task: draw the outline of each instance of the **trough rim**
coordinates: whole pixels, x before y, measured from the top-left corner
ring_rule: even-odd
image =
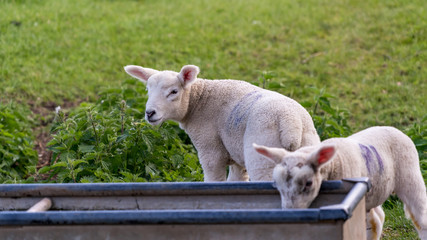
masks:
[[[299,223],[304,222],[309,223],[325,221],[344,221],[351,217],[354,210],[370,188],[369,178],[356,178],[330,181],[323,181],[322,186],[323,191],[332,192],[344,189],[349,190],[343,201],[339,204],[307,209],[265,209],[209,210],[121,210],[75,211],[58,211],[36,212],[6,211],[0,212],[0,226],[17,225],[75,225],[148,224],[214,224],[279,223]],[[193,196],[197,192],[208,194],[218,194],[218,192],[241,192],[242,194],[265,193],[264,191],[275,191],[271,193],[278,194],[273,182],[231,182],[205,183],[185,182],[183,183],[127,183],[75,184],[8,184],[0,185],[0,197],[54,196],[52,195],[40,195],[45,193],[56,194],[63,194],[64,187],[71,189],[72,194],[80,195],[83,188],[97,196],[107,196],[105,190],[118,191],[115,196],[130,192],[136,195],[138,191],[148,190],[161,195],[169,191],[177,191],[182,194],[186,194],[192,191]],[[66,194],[70,194],[69,190]]]

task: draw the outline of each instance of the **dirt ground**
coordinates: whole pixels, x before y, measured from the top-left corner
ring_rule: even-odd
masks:
[[[52,138],[50,131],[50,125],[54,119],[55,113],[55,107],[60,106],[62,110],[66,112],[70,109],[75,107],[79,105],[82,101],[74,101],[72,102],[64,100],[62,104],[58,104],[54,102],[47,102],[40,104],[29,103],[32,111],[38,120],[38,124],[33,130],[36,135],[35,144],[34,148],[38,153],[38,160],[37,169],[41,168],[44,166],[49,165],[52,157],[52,152],[47,149],[47,144]]]

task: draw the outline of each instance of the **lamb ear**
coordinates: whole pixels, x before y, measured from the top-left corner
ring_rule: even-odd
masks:
[[[277,164],[281,163],[283,158],[287,153],[288,152],[284,149],[278,148],[271,148],[263,146],[258,145],[254,143],[253,142],[253,146],[256,151],[262,155],[263,155],[271,162],[275,164]]]
[[[313,154],[311,158],[313,165],[317,168],[321,167],[323,165],[333,159],[334,156],[336,152],[336,148],[335,145],[323,145],[315,152]]]
[[[132,65],[128,65],[124,67],[124,70],[131,76],[145,83],[150,77],[156,73],[160,72],[159,71],[149,68],[144,68],[140,66]]]
[[[197,79],[197,76],[199,72],[200,71],[198,67],[194,65],[185,65],[181,70],[178,76],[179,79],[184,87],[189,86],[193,81]]]

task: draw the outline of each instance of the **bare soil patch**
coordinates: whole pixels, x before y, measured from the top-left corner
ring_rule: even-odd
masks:
[[[52,101],[46,102],[39,104],[33,102],[29,102],[31,110],[35,115],[37,119],[38,124],[33,130],[36,136],[34,149],[38,152],[38,157],[37,170],[44,166],[49,165],[52,157],[52,152],[47,148],[47,144],[52,138],[50,131],[50,125],[54,119],[56,107],[60,106],[63,111],[66,111],[79,105],[83,100],[73,101],[63,100],[62,104],[58,104]]]

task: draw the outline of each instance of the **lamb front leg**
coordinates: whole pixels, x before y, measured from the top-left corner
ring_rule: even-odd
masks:
[[[366,220],[367,230],[367,239],[370,240],[379,240],[381,237],[384,220],[384,216],[385,216],[381,206],[377,206],[376,208],[369,209],[371,210],[367,212]]]
[[[228,157],[220,151],[207,149],[199,150],[198,151],[199,160],[202,166],[204,174],[204,182],[226,181],[227,172],[226,170]]]

